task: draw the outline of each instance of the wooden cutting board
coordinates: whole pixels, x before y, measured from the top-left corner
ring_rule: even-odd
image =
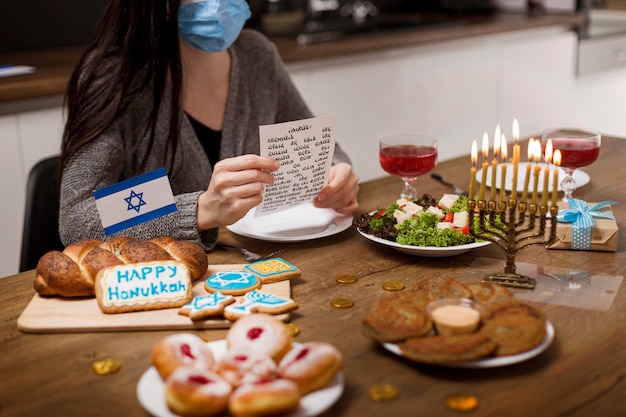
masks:
[[[106,314],[101,311],[95,298],[78,298],[42,297],[36,293],[16,322],[19,330],[29,333],[55,333],[154,330],[183,329],[212,329],[229,328],[231,322],[223,318],[213,318],[205,320],[193,321],[186,316],[178,314],[178,308],[115,314]],[[204,295],[208,294],[204,288],[204,282],[206,278],[219,271],[242,269],[244,265],[234,264],[210,265],[205,278],[197,280],[194,284],[193,289],[194,295]],[[278,296],[285,297],[291,297],[291,286],[289,280],[269,284],[264,284],[261,289]],[[284,321],[289,319],[289,314],[281,314],[276,317]]]

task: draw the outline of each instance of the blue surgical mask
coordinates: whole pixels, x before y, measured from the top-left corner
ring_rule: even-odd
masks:
[[[178,20],[179,32],[185,42],[198,49],[208,52],[219,52],[228,49],[238,37],[246,21],[251,15],[248,3],[244,0],[183,0],[179,9]]]

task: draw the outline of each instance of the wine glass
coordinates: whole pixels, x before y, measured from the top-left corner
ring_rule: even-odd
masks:
[[[561,181],[560,186],[564,193],[563,201],[568,201],[576,187],[576,183],[573,177],[574,171],[578,168],[590,165],[598,158],[601,144],[601,134],[596,130],[585,128],[551,128],[545,130],[542,134],[542,144],[544,149],[548,140],[551,140],[554,151],[559,150],[561,154],[561,158],[560,165],[563,169],[565,173],[565,178]]]
[[[380,139],[379,144],[379,159],[381,167],[389,174],[401,177],[404,182],[404,186],[401,193],[401,197],[411,200],[417,199],[417,193],[413,185],[418,176],[429,172],[436,166],[437,160],[437,140],[429,136],[418,134],[402,134]]]

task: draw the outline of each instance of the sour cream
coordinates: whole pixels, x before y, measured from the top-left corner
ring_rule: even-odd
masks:
[[[434,322],[438,334],[444,336],[449,336],[472,333],[477,330],[480,320],[480,312],[468,303],[454,303],[450,304],[445,304],[433,307],[430,311],[431,316]]]

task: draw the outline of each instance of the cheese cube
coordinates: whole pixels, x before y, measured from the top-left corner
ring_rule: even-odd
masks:
[[[396,209],[393,214],[393,216],[396,220],[398,224],[402,224],[405,220],[409,219],[413,216],[412,215],[404,212],[404,211]]]
[[[402,207],[411,201],[403,197],[401,198],[396,200],[396,204],[398,204],[398,206]]]
[[[437,223],[437,228],[440,229],[451,229],[453,228],[453,224],[449,222],[441,222]]]
[[[407,213],[412,215],[419,212],[423,210],[423,207],[410,201],[411,202],[406,203],[404,207],[402,207],[402,210]]]
[[[430,206],[427,211],[434,213],[436,216],[437,214],[438,219],[442,219],[444,216],[444,214],[442,210],[434,206]]]
[[[453,222],[452,222],[454,227],[458,228],[462,228],[469,225],[469,214],[466,212],[455,212],[454,215]]]
[[[457,201],[459,197],[458,195],[454,194],[444,194],[442,198],[439,201],[439,206],[440,206],[445,209],[450,209]]]

